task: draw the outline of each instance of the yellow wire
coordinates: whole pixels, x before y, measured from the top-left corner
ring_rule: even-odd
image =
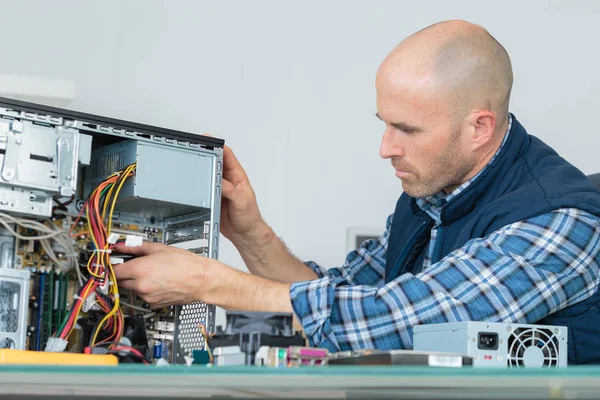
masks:
[[[76,323],[80,313],[83,306],[83,302],[82,301],[80,307],[73,311],[76,313],[73,320],[74,322],[70,329],[68,333],[65,337],[68,339],[72,332],[75,327],[75,323]],[[91,285],[83,292],[82,293],[81,298],[83,299],[87,299],[91,291],[90,290],[92,286]]]
[[[106,314],[104,318],[100,322],[99,327],[96,331],[92,340],[92,348],[96,341],[100,329],[108,319],[112,317],[119,309],[120,301],[117,282],[112,264],[109,257],[105,257],[104,263],[105,262],[110,276],[109,279],[109,289],[114,298],[114,305],[110,312]],[[116,189],[113,197],[108,219],[107,224],[107,236],[109,235],[112,227],[112,219],[117,198],[128,176],[135,168],[137,164],[133,164],[128,166],[123,173],[125,174],[125,179],[122,180]],[[109,192],[111,193],[114,186],[114,183]],[[108,250],[108,242],[104,250]],[[116,338],[117,343],[121,338]]]
[[[110,278],[109,282],[114,282],[109,288],[110,292],[114,295],[114,301],[115,299],[114,305],[110,312],[106,314],[104,318],[100,322],[98,326],[92,339],[91,345],[92,347],[95,345],[97,338],[99,332],[104,323],[116,313],[119,307],[119,300],[117,282],[115,278],[113,270],[111,264],[109,268]],[[117,343],[121,338],[116,338]]]
[[[98,242],[95,237],[90,220],[90,210],[87,206],[85,212],[88,223],[88,230],[93,243],[96,250],[105,250],[102,252],[97,252],[96,257],[89,257],[87,264],[87,268],[90,275],[100,279],[103,276],[91,271],[93,270],[90,268],[92,259],[96,259],[98,264],[105,265],[108,270],[109,278],[108,276],[109,292],[113,295],[114,301],[113,308],[103,318],[100,322],[96,330],[92,339],[92,348],[95,344],[102,326],[112,317],[116,314],[120,306],[120,301],[117,281],[114,274],[114,270],[107,252],[109,248],[110,244],[106,244],[103,249],[99,248]],[[106,214],[108,202],[112,199],[107,226],[107,236],[109,236],[112,228],[112,220],[117,198],[125,182],[129,176],[136,168],[136,164],[130,165],[122,172],[125,176],[116,188],[114,182],[111,186],[106,195],[107,200],[104,204],[101,215],[101,221],[103,221]],[[85,300],[89,295],[90,289],[81,294]],[[120,174],[115,172],[106,179],[110,179]],[[91,198],[98,190],[97,186],[92,193]],[[79,315],[81,308],[76,311],[76,318]],[[121,323],[124,323],[123,317],[121,316]],[[117,343],[121,338],[116,338]],[[72,328],[67,337],[71,334]]]
[[[213,357],[209,344],[209,338],[210,340],[208,333],[204,324],[200,323],[198,327],[205,340],[205,344],[206,350],[209,356],[209,359],[212,364],[213,361]]]
[[[106,199],[110,199],[115,186],[116,185],[112,184],[109,190],[106,195]],[[107,204],[108,206],[108,201],[105,201],[103,207],[102,213],[101,216],[102,220],[104,220],[106,212]],[[119,176],[119,173],[114,173],[114,174],[110,176],[107,180],[115,176]],[[125,171],[122,172],[125,173]]]
[[[93,242],[95,250],[96,249],[100,248],[99,247],[95,238],[92,228],[92,224],[90,223],[89,208],[90,207],[86,206],[86,218],[88,222],[88,230],[90,234],[90,236]],[[96,188],[93,193],[97,192],[97,188]]]
[[[123,179],[117,188],[115,192],[111,206],[109,215],[107,231],[107,235],[110,235],[112,227],[112,221],[114,210],[118,196],[126,180],[127,179]],[[134,163],[126,168],[125,172],[124,173],[127,178],[129,174],[134,171],[136,167],[136,163]]]

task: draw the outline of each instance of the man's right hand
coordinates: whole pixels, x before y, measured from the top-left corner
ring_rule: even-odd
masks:
[[[221,233],[230,240],[237,246],[247,244],[261,244],[269,234],[270,229],[264,222],[261,216],[257,203],[255,193],[244,170],[231,149],[225,145],[223,157],[224,161],[222,185],[221,226]]]
[[[222,187],[221,222],[221,233],[232,242],[240,253],[250,273],[269,279],[289,283],[298,281],[316,279],[317,274],[292,255],[284,244],[263,220],[258,207],[254,191],[244,170],[232,151],[228,146],[224,146],[224,161]]]

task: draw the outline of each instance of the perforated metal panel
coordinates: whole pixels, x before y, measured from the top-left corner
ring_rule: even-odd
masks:
[[[12,348],[24,350],[25,346],[27,315],[27,306],[29,299],[29,283],[30,275],[29,271],[0,268],[0,348]]]
[[[0,309],[1,313],[0,322],[0,332],[16,333],[19,327],[19,312],[23,310],[13,309],[12,299],[15,294],[19,297],[21,289],[20,284],[13,282],[0,282]],[[10,349],[14,349],[16,345],[14,341],[10,338],[2,338],[0,341],[0,348]]]
[[[18,298],[21,294],[21,289],[20,284],[13,282],[0,282],[0,295],[2,298],[1,305],[2,311],[1,324],[3,331],[13,333],[17,331],[18,327],[18,323],[19,309],[12,304],[14,297]]]
[[[205,349],[205,340],[199,328],[199,324],[204,324],[209,332],[214,331],[214,306],[209,306],[201,302],[197,302],[181,306],[176,309],[176,326],[174,342],[175,348],[173,362],[179,363],[184,361],[185,356],[192,356],[193,350],[200,350]]]

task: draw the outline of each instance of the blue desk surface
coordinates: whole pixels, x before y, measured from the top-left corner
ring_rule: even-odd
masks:
[[[175,366],[164,367],[128,365],[113,367],[0,366],[0,395],[20,395],[21,399],[38,398],[54,396],[93,399],[106,398],[183,398],[216,397],[250,398],[257,397],[292,398],[462,398],[509,398],[513,399],[552,398],[600,398],[600,367],[571,367],[560,369],[519,369],[443,368],[392,366],[385,367],[339,366],[295,368]]]

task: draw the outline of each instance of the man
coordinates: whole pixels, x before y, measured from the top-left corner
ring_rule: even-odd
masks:
[[[430,26],[403,41],[383,62],[376,76],[377,115],[385,124],[380,156],[390,160],[404,191],[387,223],[387,229],[379,239],[365,242],[360,249],[349,254],[343,267],[328,270],[296,259],[262,219],[249,179],[229,148],[225,147],[221,231],[239,250],[251,274],[241,273],[215,260],[201,258],[185,251],[150,242],[139,248],[120,248],[139,257],[115,268],[121,287],[133,289],[153,307],[202,301],[230,309],[296,313],[311,344],[335,351],[362,348],[396,349],[412,347],[412,329],[414,325],[469,320],[566,325],[570,328],[569,359],[571,363],[600,362],[600,352],[593,342],[600,334],[600,297],[597,293],[599,275],[600,219],[600,193],[584,175],[535,137],[531,137],[508,110],[512,81],[511,60],[503,47],[482,28],[463,21],[449,21]]]

